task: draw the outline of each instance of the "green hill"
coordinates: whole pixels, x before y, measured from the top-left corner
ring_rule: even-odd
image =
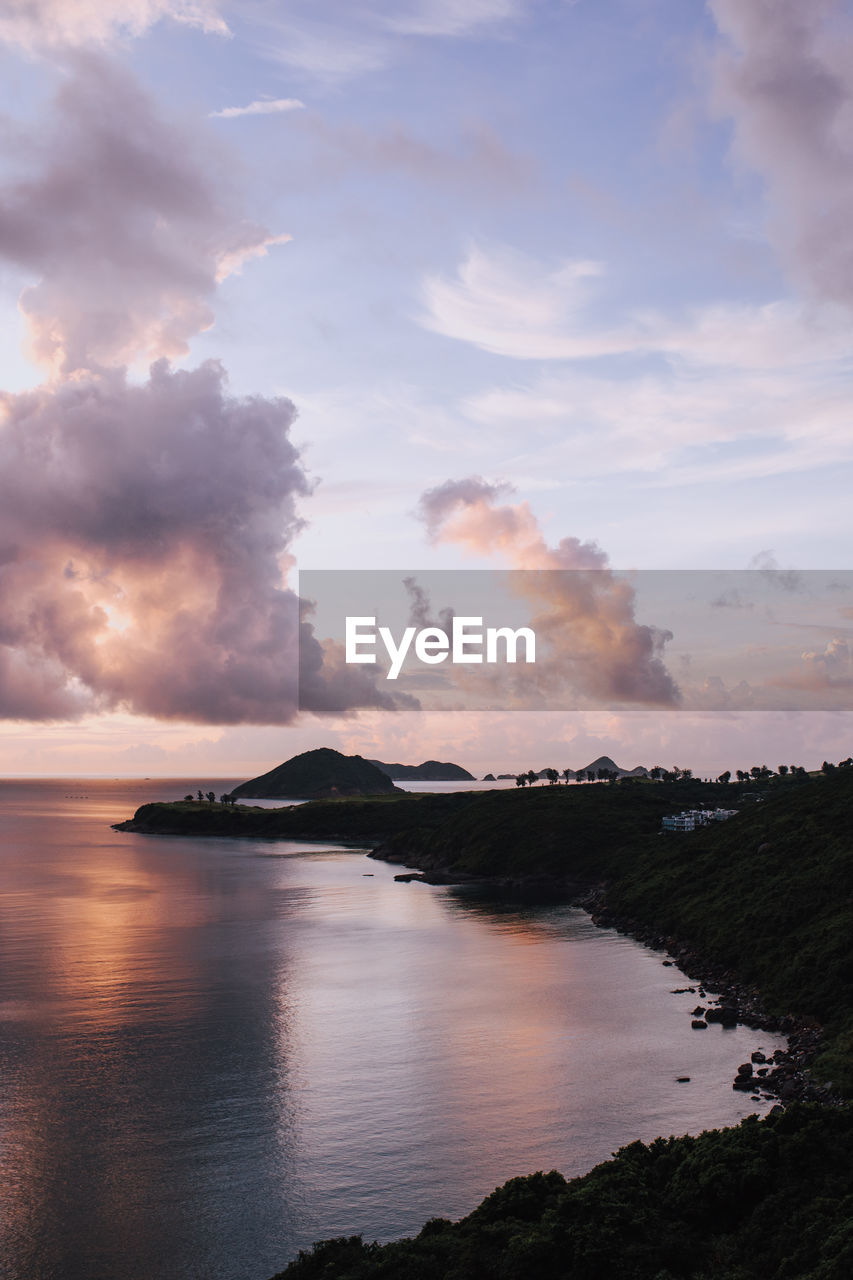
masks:
[[[346,756],[330,748],[321,748],[297,755],[268,772],[236,787],[231,794],[243,798],[302,798],[307,799],[343,796],[381,795],[397,791],[387,774],[360,756]]]

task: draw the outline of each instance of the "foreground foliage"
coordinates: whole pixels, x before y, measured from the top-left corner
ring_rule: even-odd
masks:
[[[752,1116],[736,1128],[707,1132],[696,1138],[659,1139],[648,1146],[636,1142],[622,1149],[614,1159],[569,1182],[556,1172],[513,1179],[488,1197],[471,1215],[454,1224],[438,1218],[427,1223],[417,1237],[381,1245],[353,1237],[321,1242],[292,1262],[275,1280],[611,1280],[841,1280],[853,1274],[853,1112],[800,1104],[760,1122]]]

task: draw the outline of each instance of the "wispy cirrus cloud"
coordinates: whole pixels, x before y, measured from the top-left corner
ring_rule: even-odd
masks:
[[[476,453],[488,438],[490,453],[512,472],[532,479],[552,469],[576,477],[634,471],[657,485],[683,485],[791,474],[853,460],[853,439],[848,426],[853,320],[838,301],[783,299],[754,304],[724,301],[653,310],[606,304],[606,272],[603,264],[581,259],[545,263],[508,247],[472,245],[455,272],[429,273],[422,282],[420,323],[430,331],[516,362],[518,371],[490,372],[492,384],[459,400],[456,412],[479,431],[473,436],[457,427],[432,431],[432,444]]]
[[[298,71],[321,80],[337,81],[373,72],[393,61],[399,51],[415,38],[480,38],[524,19],[530,8],[530,0],[376,0],[372,3],[330,0],[321,7],[306,0],[294,0],[285,7],[269,5],[257,12],[269,34],[264,50],[268,57]]]
[[[623,354],[650,353],[695,363],[767,368],[829,362],[849,354],[849,320],[835,305],[809,306],[783,299],[755,305],[716,303],[697,306],[678,316],[636,307],[608,324],[594,317],[595,281],[605,274],[604,264],[585,259],[568,259],[550,266],[503,245],[487,249],[473,244],[453,276],[430,273],[423,279],[421,323],[426,329],[471,344],[491,353],[521,360],[569,361]]]
[[[225,35],[229,33],[227,24],[221,13],[222,6],[215,0],[3,0],[0,10],[0,41],[20,45],[27,49],[103,44],[120,35],[138,36],[164,17],[197,27],[205,31]]]
[[[389,5],[383,21],[390,30],[405,34],[429,36],[461,36],[488,26],[499,25],[519,19],[528,7],[524,0],[415,0],[415,3]]]
[[[259,99],[243,106],[235,106],[223,108],[209,113],[211,118],[221,118],[228,119],[246,116],[278,114],[304,109],[306,103],[296,98],[282,98],[278,99]]]

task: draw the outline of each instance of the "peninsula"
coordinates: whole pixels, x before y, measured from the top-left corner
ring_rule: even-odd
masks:
[[[755,1070],[781,1101],[763,1121],[752,1116],[736,1128],[630,1145],[583,1177],[568,1181],[555,1171],[512,1179],[458,1223],[433,1218],[415,1238],[379,1245],[352,1235],[320,1243],[290,1263],[281,1280],[365,1280],[410,1276],[426,1280],[527,1280],[573,1280],[618,1274],[625,1280],[694,1277],[698,1280],[832,1280],[850,1273],[850,1204],[853,1197],[853,1109],[841,1100],[853,1097],[853,823],[853,767],[826,766],[822,774],[742,775],[739,783],[629,779],[578,786],[324,800],[274,811],[214,804],[146,805],[121,830],[349,840],[372,846],[372,856],[418,871],[421,878],[438,882],[481,881],[553,889],[588,906],[598,921],[630,932],[673,957],[717,999],[707,1018],[755,1020],[789,1034],[790,1053]],[[739,810],[731,819],[682,833],[663,833],[662,817],[680,810],[721,807]],[[733,1087],[742,1087],[754,1068],[745,1063]]]

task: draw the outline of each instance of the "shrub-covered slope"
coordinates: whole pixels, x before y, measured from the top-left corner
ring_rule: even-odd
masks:
[[[428,1222],[417,1237],[378,1246],[353,1237],[322,1242],[293,1261],[275,1280],[688,1280],[846,1280],[853,1272],[853,1112],[797,1105],[760,1122],[752,1116],[737,1128],[625,1147],[614,1159],[569,1182],[556,1172],[513,1179],[488,1197],[471,1215],[454,1224],[440,1218]]]

